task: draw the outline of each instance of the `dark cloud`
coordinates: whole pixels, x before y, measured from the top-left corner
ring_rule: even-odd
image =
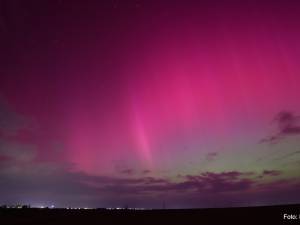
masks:
[[[294,135],[299,135],[300,133],[300,127],[299,123],[300,121],[300,117],[295,115],[294,113],[287,111],[283,111],[279,113],[278,113],[273,120],[274,124],[275,122],[277,126],[277,131],[275,134],[268,137],[264,138],[259,142],[262,143],[277,143],[282,139],[287,136]]]
[[[264,170],[259,176],[258,174],[258,178],[272,177],[276,177],[282,174],[282,172],[278,170]]]
[[[281,132],[283,133],[281,134],[289,135],[300,134],[300,126],[298,127],[299,126],[295,127],[297,126],[293,127],[288,127],[284,128]]]
[[[231,172],[216,173],[208,172],[195,176],[185,176],[183,181],[179,182],[175,182],[168,179],[148,177],[138,178],[132,179],[128,178],[96,177],[89,176],[85,178],[86,183],[102,191],[112,193],[134,193],[138,195],[153,194],[159,194],[166,191],[173,194],[194,192],[195,193],[222,193],[248,190],[256,182],[248,178],[244,178],[244,176],[248,176],[253,173],[242,173],[235,171],[229,171]]]
[[[280,134],[285,135],[300,134],[300,128],[299,121],[300,117],[295,115],[291,112],[285,111],[281,112],[274,118],[275,122],[277,122],[280,133]]]
[[[279,113],[278,114],[274,119],[278,124],[278,125],[281,130],[287,127],[292,127],[298,119],[292,112],[287,111],[283,111]]]
[[[275,170],[264,170],[262,174],[264,176],[277,176],[281,175],[281,171]]]
[[[197,176],[187,176],[187,180],[197,182],[193,184],[197,184],[197,189],[202,192],[202,191],[209,192],[219,192],[236,191],[240,191],[245,190],[250,188],[254,182],[250,179],[248,178],[244,178],[253,174],[251,173],[243,173],[236,171],[228,171],[230,172],[214,173],[210,172],[202,173],[201,175]]]

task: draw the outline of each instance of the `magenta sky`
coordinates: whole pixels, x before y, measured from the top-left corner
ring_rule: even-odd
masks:
[[[0,3],[0,200],[4,203],[24,202],[34,205],[46,204],[84,206],[121,206],[127,204],[146,207],[160,207],[165,200],[169,207],[207,207],[218,206],[299,203],[300,195],[296,193],[300,186],[299,168],[300,164],[300,102],[300,64],[300,5],[294,1],[202,1],[155,1],[92,1],[77,3],[65,1],[6,1]]]

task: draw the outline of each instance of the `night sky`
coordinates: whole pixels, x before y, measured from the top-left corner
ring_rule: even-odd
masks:
[[[219,207],[300,203],[300,3],[292,0],[276,1],[259,0],[247,1],[144,1],[138,0],[82,1],[44,0],[40,1],[0,0],[0,204],[29,204],[33,206],[52,205],[59,207],[145,207],[162,208]]]

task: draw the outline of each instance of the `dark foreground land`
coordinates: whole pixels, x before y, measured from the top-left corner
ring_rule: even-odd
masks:
[[[116,210],[94,209],[85,210],[49,209],[0,209],[0,225],[23,224],[51,225],[64,224],[73,224],[71,225],[83,224],[87,225],[92,224],[175,224],[196,224],[200,225],[204,224],[217,224],[221,225],[226,224],[268,224],[272,225],[279,224],[300,224],[300,205],[290,205],[274,206],[256,207],[230,208],[198,209],[164,210]]]

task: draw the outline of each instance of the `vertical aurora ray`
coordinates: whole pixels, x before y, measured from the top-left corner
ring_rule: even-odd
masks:
[[[146,161],[146,167],[149,167],[149,169],[153,169],[152,159],[151,152],[151,148],[147,134],[143,122],[142,124],[142,119],[141,119],[138,111],[134,106],[134,113],[133,111],[134,118],[134,122],[133,127],[134,125],[135,134],[137,145],[137,150],[140,155],[142,160],[145,161]]]

